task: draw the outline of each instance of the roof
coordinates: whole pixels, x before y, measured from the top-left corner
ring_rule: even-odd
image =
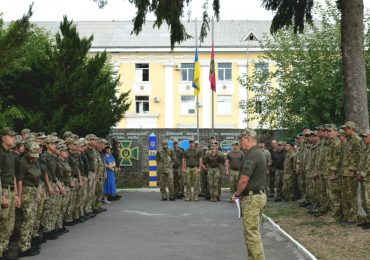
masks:
[[[94,34],[92,48],[170,48],[170,34],[168,26],[164,24],[159,28],[153,28],[154,22],[146,22],[140,35],[131,34],[133,27],[133,23],[129,21],[78,21],[73,23],[76,23],[80,36],[88,37]],[[215,27],[215,46],[219,48],[228,48],[253,47],[259,48],[258,40],[252,41],[244,41],[248,37],[250,33],[254,33],[255,38],[261,39],[264,34],[269,34],[271,21],[230,20],[222,20],[214,23]],[[35,22],[40,27],[44,28],[54,34],[59,31],[60,22],[40,22]],[[195,21],[185,21],[184,23],[186,30],[189,35],[194,36],[195,28]],[[194,47],[195,43],[194,37],[178,45],[175,45],[175,48],[185,48]],[[202,47],[211,47],[211,32],[209,32],[207,37],[203,43],[198,43]],[[198,21],[198,34],[200,31],[201,21]]]

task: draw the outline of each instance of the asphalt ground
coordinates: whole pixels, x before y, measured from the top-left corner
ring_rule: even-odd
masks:
[[[221,202],[213,203],[207,201],[202,198],[199,202],[187,202],[183,200],[169,201],[160,201],[160,194],[156,192],[127,192],[122,194],[123,198],[105,207],[109,210],[84,223],[69,227],[70,232],[53,241],[48,241],[42,245],[41,254],[27,259],[54,260],[84,260],[118,259],[123,260],[144,260],[148,259],[155,260],[240,260],[247,259],[247,253],[244,239],[242,222],[237,217],[237,210],[235,204],[228,203],[229,194],[226,192],[222,194]],[[266,259],[305,259],[285,238],[283,238],[265,221],[262,225],[262,234]]]

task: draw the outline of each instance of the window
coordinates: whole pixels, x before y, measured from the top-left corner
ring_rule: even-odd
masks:
[[[145,113],[149,111],[149,96],[137,96],[135,97],[136,109],[136,113],[141,114],[141,113]]]
[[[219,95],[218,98],[218,106],[217,104],[218,110],[218,114],[221,115],[231,115],[232,113],[232,96],[228,95]]]
[[[195,96],[181,96],[181,109],[180,111],[181,115],[195,115],[196,111]]]
[[[255,104],[255,112],[259,114],[263,113],[262,112],[262,101],[256,101]]]
[[[232,72],[231,63],[218,63],[218,80],[221,81],[231,81],[232,77]]]
[[[139,64],[135,64],[135,78],[136,82],[145,82],[149,81],[149,64],[147,63],[137,63]]]
[[[269,72],[269,64],[265,62],[259,62],[255,64],[256,73],[262,73],[263,75],[267,75]]]
[[[182,63],[181,66],[181,71],[182,81],[193,81],[194,75],[194,63]]]

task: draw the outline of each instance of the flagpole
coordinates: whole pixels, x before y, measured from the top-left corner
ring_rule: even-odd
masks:
[[[199,134],[200,136],[199,131],[199,96],[198,98],[199,93],[199,91],[197,96],[196,94],[196,105],[197,121],[197,140],[198,142],[200,141]],[[195,20],[195,45],[197,51],[197,42],[198,38],[197,31],[197,17]],[[198,58],[199,60],[199,55]]]
[[[211,114],[212,118],[212,128],[211,132],[213,137],[214,133],[214,91],[212,90],[211,89],[212,95],[211,97],[212,99],[211,105],[212,104],[211,110],[212,116]],[[214,19],[212,16],[212,48],[214,48]]]

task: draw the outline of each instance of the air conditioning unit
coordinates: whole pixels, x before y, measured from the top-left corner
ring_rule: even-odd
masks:
[[[154,103],[155,102],[159,102],[160,101],[160,97],[156,96],[153,98]]]
[[[175,64],[174,67],[175,70],[180,70],[181,69],[181,65],[179,64]]]

